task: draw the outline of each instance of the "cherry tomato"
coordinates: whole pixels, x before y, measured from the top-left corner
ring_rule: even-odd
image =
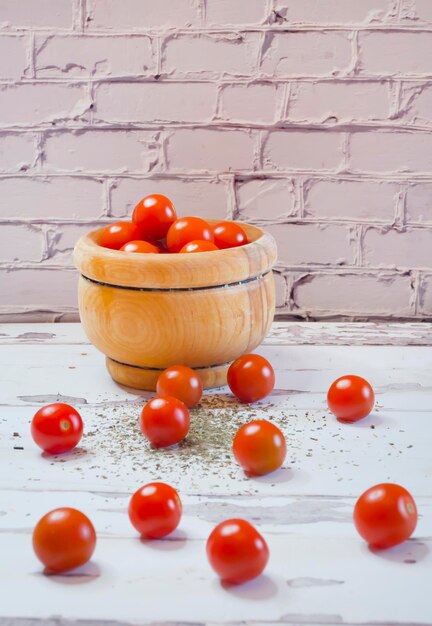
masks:
[[[149,401],[144,407],[141,413],[140,423],[141,431],[152,444],[157,447],[167,447],[178,443],[184,439],[189,431],[190,419],[188,410],[184,403],[176,398],[167,396],[163,398],[157,397]]]
[[[167,484],[159,482],[155,482],[146,485],[137,490],[130,500],[128,512],[130,520],[135,529],[145,538],[154,539],[163,537],[174,531],[180,521],[182,513],[182,504],[179,496],[177,492],[174,488]]]
[[[278,427],[266,420],[256,420],[242,426],[237,432],[233,441],[233,452],[237,461],[245,471],[252,475],[264,475],[274,471],[281,467],[286,455],[286,443],[284,435]]]
[[[231,519],[224,521],[214,528],[207,541],[207,555],[211,566],[222,580],[231,584],[240,584],[257,577],[262,573],[269,559],[269,550],[265,540],[257,530],[248,521],[241,519]]]
[[[228,384],[231,390],[237,398],[243,402],[250,403],[261,399],[265,397],[272,391],[275,381],[274,371],[271,365],[264,357],[254,354],[248,354],[240,357],[232,363],[228,370],[227,379]]]
[[[60,403],[54,403],[43,407],[36,412],[31,423],[31,433],[34,441],[41,449],[50,454],[60,454],[69,451],[76,447],[82,437],[83,429],[83,423],[80,415],[71,405]]]
[[[202,397],[203,387],[200,376],[192,369],[186,366],[172,366],[164,371],[158,378],[156,389],[159,396],[162,397],[170,396],[176,398],[182,402],[188,407],[190,407],[198,403]]]
[[[166,196],[159,194],[148,195],[138,203],[134,209],[132,216],[133,222],[138,225],[141,231],[146,238],[154,240],[160,239],[166,236],[168,230],[177,218],[176,212],[172,203]]]
[[[369,415],[373,408],[375,399],[374,392],[370,384],[364,379],[358,376],[352,375],[348,375],[340,378],[333,382],[329,389],[327,396],[328,406],[330,410],[340,421],[349,422],[355,422]]]
[[[140,238],[140,232],[136,225],[131,222],[122,221],[118,221],[103,228],[100,234],[99,241],[100,246],[113,249],[119,249],[124,245],[129,242]]]
[[[188,253],[201,252],[214,251],[219,249],[215,244],[210,241],[202,240],[193,240],[185,245],[181,248],[180,253]]]
[[[63,572],[83,565],[90,559],[94,551],[96,543],[96,533],[91,521],[81,512],[72,508],[58,508],[48,513],[39,520],[33,532],[33,547],[37,557],[45,566],[49,570],[53,572]]]
[[[120,250],[128,252],[139,253],[160,253],[159,247],[158,247],[146,241],[140,240],[134,240],[127,243],[120,248]]]
[[[177,220],[171,225],[168,231],[166,240],[168,249],[172,253],[178,252],[188,243],[195,240],[204,240],[213,242],[213,234],[210,225],[203,219],[196,217],[185,217]]]
[[[406,489],[397,484],[383,483],[372,487],[362,494],[356,503],[353,516],[356,528],[359,533],[372,547],[381,548],[387,548],[401,543],[410,537],[416,528],[417,520],[417,511],[414,499]]]
[[[247,244],[248,242],[247,236],[244,230],[236,223],[227,221],[224,221],[217,224],[213,227],[214,240],[216,245],[221,249],[235,247]]]

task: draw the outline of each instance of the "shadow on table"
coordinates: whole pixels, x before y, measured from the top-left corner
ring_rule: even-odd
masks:
[[[175,551],[181,549],[186,545],[187,539],[187,535],[184,531],[180,530],[176,530],[171,534],[164,538],[160,539],[147,539],[143,537],[139,538],[138,537],[138,541],[145,546],[153,550],[160,551]]]
[[[85,456],[89,456],[91,453],[85,448],[81,447],[77,447],[61,454],[57,454],[53,455],[46,452],[41,452],[41,457],[49,460],[53,462],[65,462],[69,460],[76,460],[81,458]]]
[[[233,585],[223,581],[219,583],[226,592],[236,597],[243,599],[259,601],[267,600],[273,598],[277,593],[278,589],[276,583],[268,576],[264,574],[253,580],[239,585]]]
[[[294,473],[292,469],[285,468],[281,468],[277,470],[268,474],[262,476],[258,476],[250,474],[246,472],[245,473],[248,479],[258,483],[273,484],[282,484],[291,481],[294,477]]]
[[[101,572],[99,565],[92,561],[91,561],[82,566],[71,571],[60,574],[53,572],[45,568],[42,574],[51,580],[50,581],[60,584],[67,585],[75,585],[92,582],[100,576]]]
[[[382,550],[369,546],[369,551],[380,558],[389,561],[410,564],[414,564],[423,560],[429,555],[429,547],[421,541],[416,539],[411,539],[403,543],[392,548]]]

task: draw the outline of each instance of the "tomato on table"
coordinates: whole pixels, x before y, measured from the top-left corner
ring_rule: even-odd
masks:
[[[161,482],[156,482],[145,485],[136,491],[132,497],[129,504],[128,512],[130,520],[135,529],[144,537],[150,539],[156,539],[164,537],[174,531],[177,527],[180,521],[182,513],[182,504],[177,491],[169,485]]]
[[[286,443],[284,435],[278,427],[272,423],[266,420],[256,420],[242,426],[237,432],[233,441],[233,450],[234,456],[237,461],[246,472],[252,475],[264,475],[274,471],[281,467],[286,455]]]
[[[144,407],[141,413],[140,422],[141,431],[154,447],[167,447],[177,444],[185,438],[189,431],[190,419],[188,410],[185,404],[176,398],[168,396],[169,397],[156,397],[149,401]]]
[[[210,241],[202,240],[193,240],[185,245],[181,248],[180,253],[188,253],[203,252],[214,251],[219,249],[215,244]]]
[[[96,544],[96,534],[93,525],[86,515],[78,510],[66,507],[53,510],[41,518],[35,527],[33,534],[33,547],[37,557],[49,571],[60,573],[83,565],[92,557]]]
[[[401,543],[409,538],[416,528],[418,515],[415,501],[409,492],[400,485],[389,483],[382,483],[372,487],[362,494],[356,503],[353,515],[355,525],[358,532],[369,545],[376,548],[388,548]]]
[[[172,203],[167,197],[161,194],[152,194],[142,199],[135,207],[132,216],[132,220],[140,229],[144,237],[153,240],[159,240],[166,236],[168,230],[177,218],[176,212]]]
[[[71,450],[77,446],[83,434],[83,424],[81,416],[72,406],[62,403],[54,403],[43,407],[36,412],[31,423],[31,431],[32,437],[35,442],[41,449],[50,454],[61,454]]]
[[[263,357],[256,354],[247,354],[240,357],[232,363],[228,370],[227,379],[228,384],[231,390],[236,397],[243,402],[250,403],[257,401],[265,397],[274,389],[275,377],[274,371],[270,363]]]
[[[100,246],[112,249],[119,249],[124,245],[129,242],[140,238],[140,232],[136,225],[131,222],[123,221],[118,221],[103,228],[99,237],[99,244]]]
[[[134,253],[160,253],[159,247],[149,242],[142,240],[134,240],[127,243],[120,248],[119,250]]]
[[[244,230],[238,224],[228,221],[224,221],[217,224],[213,227],[214,242],[218,248],[223,249],[241,246],[247,244],[248,242],[247,236]]]
[[[254,526],[244,519],[229,519],[218,524],[211,533],[207,541],[207,554],[210,564],[214,570],[223,581],[232,584],[240,584],[255,578],[261,574],[266,567],[269,557],[269,550],[266,542],[260,533],[256,530]]]
[[[163,397],[170,396],[176,398],[182,402],[188,407],[190,407],[198,403],[202,397],[203,387],[200,376],[192,369],[186,366],[171,366],[164,371],[159,377],[157,381],[156,389],[158,396]]]
[[[333,382],[328,391],[327,398],[328,406],[330,410],[340,421],[347,422],[355,422],[369,415],[374,406],[375,398],[374,392],[370,384],[364,378],[354,375],[346,375]]]
[[[213,243],[213,233],[209,224],[204,220],[198,217],[185,217],[177,220],[171,225],[168,231],[166,239],[168,249],[172,253],[177,253],[188,243],[195,240],[205,240]]]

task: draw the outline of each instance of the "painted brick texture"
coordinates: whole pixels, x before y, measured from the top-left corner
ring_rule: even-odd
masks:
[[[74,242],[84,231],[130,215],[136,200],[154,191],[170,195],[180,214],[243,220],[268,228],[278,241],[279,255],[276,276],[278,314],[295,319],[432,319],[432,0],[85,0],[0,0],[0,282],[2,289],[0,319],[74,319],[76,315],[76,274],[71,263]]]

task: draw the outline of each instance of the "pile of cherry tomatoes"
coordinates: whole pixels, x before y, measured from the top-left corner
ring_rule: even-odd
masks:
[[[185,217],[177,219],[176,212],[172,203],[167,197],[160,194],[152,194],[141,200],[134,209],[131,222],[127,221],[119,221],[106,226],[100,234],[99,244],[103,247],[134,253],[186,253],[205,252],[241,246],[249,243],[245,232],[238,224],[228,221],[222,221],[213,226],[203,219],[198,217]]]
[[[198,374],[187,366],[173,366],[162,372],[157,382],[157,395],[146,403],[140,415],[140,427],[143,434],[154,447],[166,447],[178,444],[188,435],[190,421],[189,408],[200,402],[204,388]],[[417,512],[414,500],[404,488],[395,484],[382,484],[372,487],[359,497],[354,509],[354,523],[360,535],[374,548],[386,548],[399,544],[411,536],[417,524]],[[91,558],[96,544],[96,532],[90,520],[80,511],[70,508],[60,508],[47,513],[36,525],[33,535],[33,545],[37,556],[50,572],[63,572],[82,565]],[[239,584],[254,578],[262,573],[269,559],[269,551],[266,541],[253,525],[243,519],[228,519],[218,524],[209,535],[207,542],[207,556],[211,566],[222,580],[231,584]],[[156,482],[142,486],[131,496],[128,511],[130,522],[142,537],[149,539],[161,539],[176,529],[182,517],[182,502],[176,489],[166,483]],[[264,475],[281,468],[286,455],[286,440],[280,429],[271,422],[263,419],[249,422],[240,428],[233,439],[233,456],[249,476]],[[78,412],[71,406],[64,404],[53,404],[41,408],[34,416],[31,426],[33,440],[48,454],[60,454],[72,449],[79,443],[83,432],[83,422]],[[260,355],[248,354],[237,359],[228,370],[227,382],[234,395],[242,402],[250,403],[263,399],[272,391],[275,381],[274,371],[270,363]],[[367,381],[357,376],[345,376],[336,380],[329,389],[327,399],[329,408],[341,422],[354,422],[367,416],[372,411],[375,399],[373,389]]]

